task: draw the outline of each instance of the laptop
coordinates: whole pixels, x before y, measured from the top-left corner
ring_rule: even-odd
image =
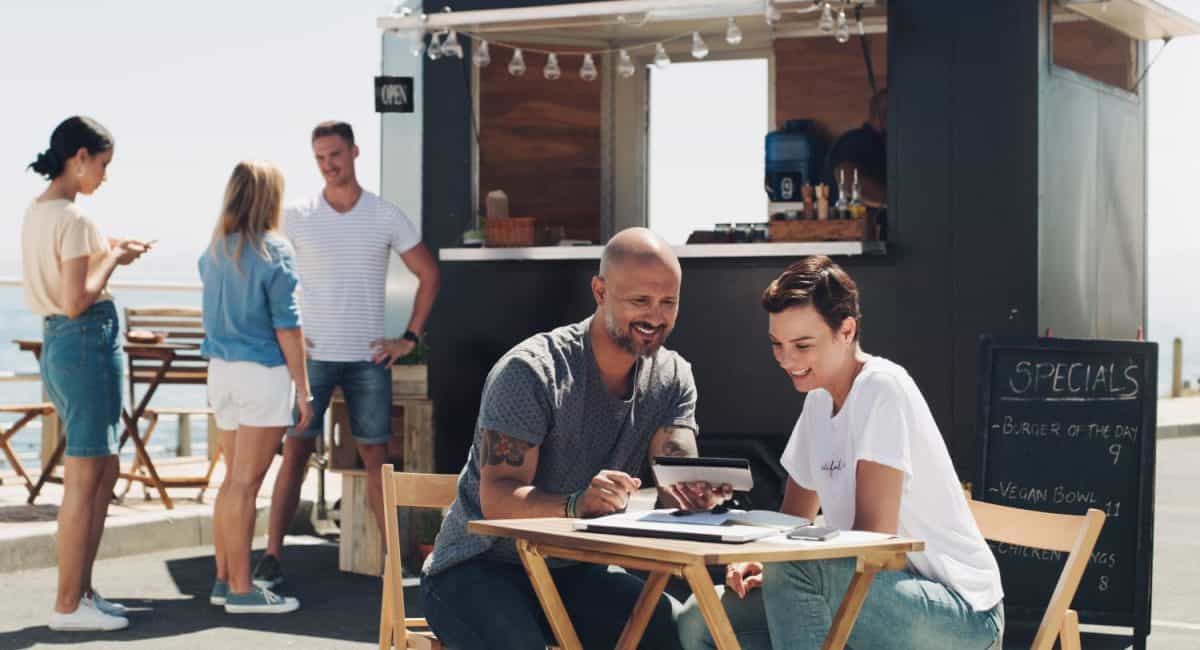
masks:
[[[592,519],[577,520],[573,522],[574,529],[582,531],[643,537],[674,539],[727,543],[745,543],[773,535],[778,534],[779,530],[772,528],[734,524],[713,525],[705,524],[688,524],[657,521],[650,517],[653,513],[642,512],[620,513]]]

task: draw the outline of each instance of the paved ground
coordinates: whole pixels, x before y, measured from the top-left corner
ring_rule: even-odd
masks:
[[[44,626],[53,600],[55,572],[53,567],[0,575],[0,650],[68,646],[92,648],[245,648],[374,648],[377,628],[380,588],[379,580],[337,571],[337,549],[331,540],[312,537],[293,538],[286,563],[291,572],[291,587],[281,590],[302,600],[301,613],[283,616],[234,617],[206,604],[212,573],[211,548],[199,547],[98,561],[95,581],[105,595],[136,607],[129,630],[105,635],[72,635],[53,633]],[[1165,439],[1159,443],[1153,614],[1154,625],[1149,647],[1164,650],[1200,648],[1200,519],[1200,438]],[[1119,639],[1091,637],[1084,642],[1086,648],[1127,648]],[[411,587],[405,595],[411,616],[421,616],[419,600]],[[305,567],[306,574],[299,575],[297,567]]]

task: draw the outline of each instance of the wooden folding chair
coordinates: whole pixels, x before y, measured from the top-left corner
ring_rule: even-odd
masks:
[[[424,508],[446,508],[456,499],[458,475],[452,474],[397,473],[390,463],[382,467],[385,515],[386,551],[379,635],[379,650],[397,649],[441,650],[443,646],[432,632],[424,618],[406,618],[404,602],[400,544],[400,533],[397,508],[401,506]]]
[[[166,334],[165,343],[193,343],[198,346],[204,335],[201,309],[188,307],[168,307],[136,308],[128,307],[124,310],[127,331],[146,330]],[[158,384],[181,384],[204,385],[207,381],[207,360],[197,351],[176,352],[169,370]],[[128,363],[128,373],[130,404],[137,404],[135,390],[136,384],[149,384],[159,370],[160,364],[148,359],[135,359],[131,357]]]
[[[55,410],[54,406],[48,403],[0,405],[0,413],[9,413],[20,414],[19,418],[0,434],[0,446],[9,463],[17,474],[23,479],[32,498],[35,492],[35,485],[24,469],[11,445],[11,439],[32,420],[38,417],[53,414]]]
[[[1105,514],[1097,509],[1088,509],[1084,515],[1067,515],[1046,513],[1010,507],[973,500],[968,494],[968,504],[985,539],[1035,548],[1069,553],[1039,626],[1031,650],[1051,650],[1057,638],[1060,642],[1062,650],[1080,650],[1081,642],[1077,612],[1069,608],[1079,584],[1105,520]]]
[[[142,437],[143,443],[148,444],[160,417],[164,415],[172,415],[180,417],[187,417],[191,415],[205,415],[211,418],[213,411],[209,408],[147,408],[143,414],[143,418],[149,423]],[[194,477],[182,479],[182,483],[171,484],[174,479],[159,477],[169,487],[200,487],[196,500],[202,504],[216,466],[222,456],[222,449],[218,443],[215,453],[210,458],[206,473],[201,477]],[[144,475],[144,468],[140,456],[135,455],[132,465],[128,474],[132,476]],[[124,500],[134,483],[134,479],[127,479],[126,484],[119,497]],[[148,499],[149,494],[143,481],[144,496]],[[211,436],[214,430],[210,427],[209,431]]]

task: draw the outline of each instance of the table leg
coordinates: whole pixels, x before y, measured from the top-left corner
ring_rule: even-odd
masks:
[[[620,650],[635,650],[639,643],[652,616],[659,600],[669,580],[671,574],[667,572],[653,572],[649,576],[639,597],[635,604],[628,621],[616,646]]]
[[[875,574],[882,568],[878,562],[858,557],[856,571],[835,616],[823,646],[823,650],[842,650],[845,645],[852,630],[854,623],[860,612]]]
[[[545,560],[535,547],[526,540],[519,538],[516,542],[517,550],[541,605],[561,650],[582,650],[582,645],[570,621],[564,605],[554,583]]]
[[[717,595],[715,586],[710,577],[706,566],[702,564],[692,564],[684,568],[683,573],[689,584],[718,650],[740,650],[740,646],[727,615]]]
[[[42,469],[41,473],[27,500],[28,504],[32,505],[43,486],[51,477],[54,469],[60,461],[65,450],[65,436],[60,438],[53,452]]]

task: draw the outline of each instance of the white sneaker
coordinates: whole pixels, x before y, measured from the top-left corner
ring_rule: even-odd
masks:
[[[95,607],[102,612],[111,616],[125,617],[128,613],[128,608],[122,604],[109,601],[101,596],[101,595],[93,589],[90,595],[85,594],[83,598],[91,600]]]
[[[81,599],[77,608],[73,613],[65,614],[56,611],[52,613],[49,624],[50,629],[58,631],[112,631],[126,628],[129,623],[127,618],[107,614],[99,610],[91,599]]]

